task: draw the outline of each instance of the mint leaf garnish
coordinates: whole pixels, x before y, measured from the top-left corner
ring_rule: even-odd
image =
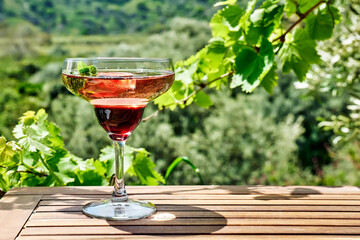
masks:
[[[81,77],[82,76],[96,76],[97,74],[97,68],[93,65],[88,66],[87,64],[81,61],[80,60],[77,64],[77,70]]]
[[[91,76],[96,76],[97,74],[97,69],[94,65],[90,65],[89,67],[89,71]]]

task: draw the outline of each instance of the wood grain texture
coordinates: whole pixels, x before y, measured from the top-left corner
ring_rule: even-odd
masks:
[[[167,194],[178,195],[176,194],[185,195],[224,194],[242,194],[246,195],[251,194],[268,194],[291,195],[307,195],[312,194],[335,195],[360,195],[360,188],[353,186],[332,187],[314,186],[215,186],[197,185],[195,186],[128,186],[126,191],[130,194],[162,194],[169,195]],[[81,194],[92,195],[97,195],[101,194],[109,195],[112,193],[113,187],[78,187],[36,187],[28,188],[24,187],[22,188],[15,188],[9,191],[6,195],[37,194],[70,194],[77,195]]]
[[[207,225],[216,226],[220,225],[221,226],[225,224],[228,226],[353,226],[360,227],[360,219],[261,219],[263,218],[256,219],[238,218],[234,219],[210,218],[187,218],[165,219],[143,219],[135,221],[110,221],[95,219],[85,218],[80,221],[77,219],[33,219],[27,222],[26,227],[51,227],[74,226],[146,226],[200,226]]]
[[[223,205],[204,205],[200,206],[196,205],[178,205],[176,203],[171,205],[157,205],[157,209],[160,211],[195,211],[201,209],[209,210],[214,211],[233,211],[250,212],[269,211],[269,209],[273,212],[322,212],[359,212],[359,206],[302,206],[296,206],[292,205],[286,206],[281,206],[275,205],[269,206],[253,205],[255,206]],[[57,213],[66,212],[81,212],[82,206],[40,206],[36,209],[36,213],[53,212],[59,212]]]
[[[293,195],[265,194],[251,194],[253,195],[227,194],[228,195],[223,194],[215,195],[217,194],[197,195],[187,195],[173,194],[175,195],[167,194],[128,194],[130,198],[134,199],[151,200],[195,200],[193,199],[200,200],[252,200],[256,199],[261,200],[294,200],[292,199],[306,200],[360,200],[360,195],[335,195],[337,194],[329,195],[312,194],[306,195]],[[84,194],[73,195],[59,194],[49,194],[43,196],[42,200],[71,200],[75,199],[96,200],[101,199],[105,197],[111,197],[111,194],[108,194],[108,196],[99,194],[88,195]]]
[[[66,227],[26,227],[21,233],[22,236],[31,235],[65,235],[79,235],[83,234],[93,235],[97,235],[101,234],[106,235],[112,235],[119,234],[123,235],[132,234],[167,234],[165,235],[174,234],[253,234],[331,234],[360,235],[360,227],[315,226],[209,226],[205,225],[205,226],[129,226],[100,226]]]
[[[0,239],[3,240],[15,239],[30,216],[40,200],[43,195],[29,195],[13,196],[9,196],[5,195],[0,201],[0,224],[1,228],[0,235]]]
[[[151,201],[157,205],[158,212],[150,218],[130,221],[109,221],[90,218],[82,214],[81,210],[83,205],[88,202],[110,197],[113,187],[42,187],[13,189],[3,198],[8,201],[17,201],[17,205],[10,209],[6,215],[12,215],[16,211],[27,211],[27,215],[23,213],[23,224],[17,223],[17,240],[68,239],[132,239],[193,240],[233,239],[252,240],[257,239],[334,240],[360,239],[360,189],[356,187],[328,187],[294,186],[285,187],[273,186],[159,186],[153,187],[131,186],[126,189],[132,199],[145,200]],[[0,209],[7,209],[7,205],[0,200]],[[0,233],[0,240],[4,231],[1,226]],[[0,224],[10,224],[3,220]],[[0,212],[0,217],[4,216],[4,212]]]
[[[180,205],[199,205],[197,206],[206,205],[308,205],[315,206],[313,205],[330,206],[360,206],[360,200],[323,200],[301,200],[297,199],[287,200],[260,200],[256,199],[250,200],[226,200],[207,200],[199,199],[185,200],[181,199],[173,200],[163,200],[155,199],[150,202],[155,204],[167,205],[173,204],[175,202]],[[45,200],[41,201],[40,206],[82,206],[92,201],[91,200],[78,199],[74,200],[60,200],[62,201],[54,200]],[[144,200],[139,198],[135,200]]]
[[[72,236],[61,235],[57,236],[20,236],[17,240],[68,240],[101,239],[103,240],[108,239],[132,240],[136,239],[157,240],[217,240],[290,240],[288,239],[295,240],[360,240],[360,236],[352,235],[345,236],[343,235],[174,235],[121,235],[113,235],[115,236],[107,235],[82,235]]]

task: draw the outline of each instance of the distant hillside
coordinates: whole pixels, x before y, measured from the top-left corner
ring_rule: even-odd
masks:
[[[212,7],[216,0],[0,0],[0,24],[3,19],[19,18],[28,21],[41,28],[43,31],[51,33],[83,35],[102,34],[114,34],[123,33],[146,32],[152,33],[162,31],[166,26],[171,18],[178,16],[199,19],[209,20],[216,9]]]

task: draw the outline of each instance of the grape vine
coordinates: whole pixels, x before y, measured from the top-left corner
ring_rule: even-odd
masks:
[[[145,122],[164,109],[174,110],[178,106],[182,108],[194,103],[202,107],[207,108],[213,105],[211,98],[203,91],[207,88],[215,88],[220,90],[224,87],[234,88],[239,87],[245,92],[251,92],[261,85],[270,95],[277,85],[279,68],[283,73],[288,73],[292,70],[300,81],[304,81],[312,64],[317,64],[321,61],[316,49],[318,41],[322,41],[331,38],[335,25],[340,22],[341,17],[332,0],[315,2],[311,0],[267,0],[258,7],[255,0],[249,1],[245,10],[237,5],[235,0],[229,0],[215,4],[215,6],[226,6],[211,17],[210,25],[212,30],[212,36],[207,45],[193,56],[182,62],[178,62],[175,67],[176,79],[171,89],[154,101],[158,106],[158,110],[144,119]],[[298,18],[292,23],[288,22],[295,13]]]

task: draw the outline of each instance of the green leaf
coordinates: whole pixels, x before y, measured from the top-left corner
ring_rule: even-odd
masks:
[[[299,0],[297,1],[298,3],[298,8],[301,13],[305,13],[306,12],[317,4],[320,1],[306,0]]]
[[[192,64],[187,68],[182,68],[177,69],[175,73],[176,77],[176,80],[180,80],[181,81],[185,84],[191,84],[193,81],[193,76],[195,72],[197,69],[197,64],[196,62]]]
[[[317,40],[323,40],[331,38],[331,37],[333,33],[334,25],[341,19],[341,15],[339,13],[338,9],[332,6],[327,7],[329,6],[325,3],[320,5],[316,15],[314,14],[310,14],[306,19],[306,28],[311,38]]]
[[[287,40],[279,51],[279,55],[282,65],[283,72],[288,72],[292,69],[295,73],[299,80],[302,81],[305,79],[306,74],[310,68],[311,64],[320,62],[320,58],[316,50],[316,43],[313,39],[312,40],[305,29],[297,28],[292,36],[287,36]]]
[[[285,3],[284,10],[287,14],[288,18],[289,17],[296,12],[297,8],[296,4],[295,4],[294,0],[285,0]]]
[[[78,165],[76,160],[70,156],[68,154],[66,157],[62,157],[60,161],[58,162],[57,167],[59,170],[59,172],[65,173],[67,174],[72,173],[77,169],[79,169],[79,165]]]
[[[225,71],[227,65],[224,64],[224,60],[225,54],[228,48],[226,47],[225,46],[225,41],[221,38],[214,38],[210,40],[209,44],[206,48],[207,50],[205,54],[203,55],[198,64],[198,71],[202,73],[206,76],[208,81],[212,81],[211,80],[221,76]]]
[[[228,0],[221,2],[216,2],[218,3],[214,4],[214,7],[225,5],[232,5],[236,4],[237,0]]]
[[[52,146],[55,147],[62,147],[64,146],[64,142],[62,136],[60,134],[60,129],[55,123],[51,122],[50,122],[47,127],[47,128],[49,132],[49,140]]]
[[[198,177],[202,185],[203,184],[204,184],[202,177],[199,170],[188,158],[184,157],[178,157],[170,164],[166,171],[165,178],[165,180],[166,184],[169,177],[176,167],[182,162],[184,162],[188,164],[194,170]]]
[[[208,53],[220,54],[224,54],[227,49],[225,46],[225,42],[224,39],[217,37],[218,38],[214,38],[210,39],[208,47]],[[206,55],[207,54],[203,55],[206,56]]]
[[[78,173],[78,176],[80,180],[80,184],[84,186],[95,186],[106,185],[106,182],[103,176],[99,174],[96,170],[89,169]]]
[[[202,91],[201,91],[196,94],[194,99],[194,103],[201,107],[206,108],[206,109],[213,105],[213,103],[211,99],[207,94]]]
[[[114,147],[112,146],[108,146],[100,150],[99,161],[104,163],[106,170],[107,168],[106,175],[108,176],[112,176],[113,173],[114,175],[115,169],[114,164],[115,156]]]
[[[147,152],[145,151],[140,151],[142,152],[137,152],[135,159],[132,166],[133,170],[133,171],[139,179],[142,184],[151,185],[158,185],[159,182],[164,183],[165,183],[165,181],[161,174],[159,173],[154,169],[156,165],[154,163],[149,157]]]
[[[221,11],[220,14],[224,19],[225,20],[225,24],[230,28],[234,28],[238,26],[241,18],[244,13],[243,9],[237,5],[232,5],[228,6]]]
[[[35,152],[39,150],[39,151],[44,153],[47,154],[51,154],[51,148],[43,144],[39,141],[36,139],[39,139],[39,136],[33,135],[31,136],[23,137],[18,141],[19,145],[31,152]]]
[[[90,65],[89,68],[90,77],[91,76],[96,76],[97,74],[97,69],[94,65]]]
[[[20,117],[20,122],[24,124],[25,125],[30,125],[34,123],[35,119],[35,112],[33,111],[28,111],[24,113],[23,116]]]
[[[262,6],[262,8],[256,10],[251,14],[250,19],[251,23],[249,27],[246,32],[246,40],[249,44],[253,45],[257,44],[260,40],[264,38],[268,38],[274,30],[276,26],[280,24],[282,16],[284,6],[282,5],[273,4],[272,1],[266,1]],[[268,3],[271,2],[271,4]]]
[[[86,76],[90,75],[90,70],[87,64],[81,61],[80,60],[77,64],[77,70],[80,76]]]
[[[253,49],[246,47],[236,56],[235,63],[235,69],[236,73],[230,85],[231,88],[234,88],[240,85],[244,85],[246,82],[257,87],[255,86],[259,84],[256,81],[260,75],[264,66],[264,62],[259,59],[258,55]]]
[[[270,94],[273,94],[273,88],[278,85],[277,84],[278,76],[276,72],[277,66],[274,64],[268,73],[266,74],[261,82],[261,86]]]
[[[4,163],[7,162],[12,161],[12,157],[16,154],[16,152],[21,150],[21,149],[16,143],[12,141],[7,143],[5,137],[1,136],[0,139],[0,163]]]
[[[229,32],[229,31],[228,27],[224,24],[223,23],[223,18],[221,15],[221,10],[219,10],[212,18],[210,21],[210,26],[212,30],[212,36],[215,37],[220,37],[224,39],[226,39]]]
[[[235,53],[239,52],[238,53],[235,60],[235,74],[232,79],[230,86],[232,89],[238,86],[242,87],[243,91],[247,92],[251,92],[260,84],[262,79],[270,70],[273,65],[274,60],[274,56],[273,49],[271,44],[267,39],[263,39],[261,46],[259,50],[259,54],[251,48],[244,46],[239,45],[234,48]]]
[[[61,148],[56,148],[55,150],[54,148],[50,156],[46,156],[45,160],[48,165],[53,171],[58,172],[59,172],[59,170],[58,165],[62,158],[64,158],[68,153],[65,149]]]
[[[257,0],[250,0],[249,2],[248,0],[247,7],[244,14],[243,15],[240,20],[240,26],[245,29],[246,27],[247,29],[247,25],[246,23],[254,9],[256,5]]]
[[[113,173],[114,175],[115,169],[114,163],[115,157],[114,146],[108,146],[100,150],[102,152],[101,153],[99,157],[99,161],[103,163],[105,168],[106,168],[106,176],[111,177]],[[130,168],[134,159],[135,149],[129,146],[125,146],[124,172],[126,172]]]
[[[33,152],[39,151],[44,154],[51,155],[53,148],[62,147],[64,144],[61,136],[60,135],[60,130],[55,124],[47,122],[47,115],[44,109],[40,109],[36,114],[30,111],[25,113],[20,119],[19,123],[15,127],[13,131],[15,138],[19,139],[18,144],[28,151]]]
[[[0,173],[0,189],[4,191],[5,192],[9,191],[10,190],[8,186],[6,181]]]
[[[61,181],[64,185],[68,185],[67,184],[72,182],[76,179],[74,177],[70,177],[68,174],[59,172],[56,172],[54,173],[58,179],[61,179]],[[90,184],[86,184],[86,186],[91,186]],[[94,186],[96,185],[91,185]]]
[[[261,4],[260,8],[268,8],[273,6],[280,2],[280,0],[267,0],[265,1]]]

